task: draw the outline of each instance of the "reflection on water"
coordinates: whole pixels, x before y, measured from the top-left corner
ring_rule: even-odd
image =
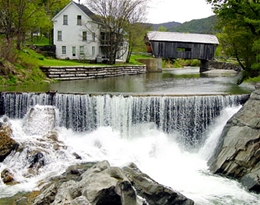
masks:
[[[4,87],[0,88],[3,91],[13,91],[20,92],[24,91],[29,92],[45,92],[51,90],[56,90],[60,93],[122,93],[164,94],[170,94],[174,95],[185,94],[237,94],[250,93],[253,89],[253,87],[245,84],[238,86],[236,83],[238,76],[233,74],[226,74],[220,73],[213,75],[200,74],[198,68],[183,68],[179,69],[169,69],[165,70],[161,73],[150,73],[138,75],[116,77],[112,78],[92,79],[73,81],[62,81],[57,83],[33,85],[28,86]]]

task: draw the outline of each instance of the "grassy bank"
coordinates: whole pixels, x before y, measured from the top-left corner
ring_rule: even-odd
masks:
[[[47,58],[31,49],[26,47],[19,51],[12,47],[8,47],[8,53],[4,53],[4,47],[3,45],[2,50],[0,45],[0,83],[2,86],[6,86],[24,84],[31,84],[48,83],[54,81],[51,79],[47,79],[44,73],[41,71],[40,66],[94,66],[92,65],[98,66],[102,66],[105,64],[91,64],[83,61],[69,60],[60,60],[51,58]],[[151,58],[151,56],[139,55],[132,55],[129,64],[133,65],[134,64],[139,65],[137,64],[141,64],[135,60],[141,58]],[[118,64],[114,65],[117,66]]]

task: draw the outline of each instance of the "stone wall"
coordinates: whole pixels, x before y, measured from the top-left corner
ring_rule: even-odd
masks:
[[[217,69],[230,70],[234,70],[238,72],[243,70],[242,69],[241,66],[226,62],[216,61],[212,61],[214,60],[208,62],[208,70]]]
[[[98,66],[100,67],[94,66],[59,66],[41,67],[41,70],[45,73],[47,77],[59,80],[77,80],[95,78],[99,78],[114,77],[126,75],[134,75],[146,73],[146,66],[144,65],[140,65],[138,66]]]

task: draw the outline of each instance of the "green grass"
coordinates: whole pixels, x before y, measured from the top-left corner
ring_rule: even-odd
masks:
[[[152,56],[148,55],[134,54],[132,54],[129,61],[130,64],[138,65],[143,64],[135,60],[139,59],[154,58]]]
[[[39,37],[41,36],[37,37],[33,37],[33,41],[30,41],[26,43],[29,45],[38,45],[39,46],[50,45],[49,39],[43,36]]]
[[[38,56],[38,62],[40,66],[103,66],[108,64],[93,64],[82,62],[75,60],[68,60],[54,59],[50,59]],[[151,56],[143,55],[132,55],[130,59],[129,64],[139,65],[142,64],[135,60],[137,59],[144,58],[151,58]],[[119,65],[128,65],[124,63],[123,63]],[[118,66],[118,64],[114,64],[116,65],[111,65],[114,66]]]
[[[48,59],[44,58],[46,59],[39,59],[39,62],[40,66],[88,66],[92,65],[93,67],[93,64],[84,63],[70,60],[66,60],[52,59]]]

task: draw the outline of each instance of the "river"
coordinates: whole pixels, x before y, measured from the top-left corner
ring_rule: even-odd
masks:
[[[239,76],[226,71],[225,73],[218,72],[207,74],[199,74],[199,67],[185,67],[187,68],[173,69],[169,69],[165,70],[161,73],[149,73],[140,75],[124,76],[113,78],[106,78],[71,81],[62,81],[55,83],[48,84],[28,85],[5,87],[0,87],[0,91],[13,91],[18,92],[22,91],[31,92],[45,92],[50,90],[54,90],[60,93],[117,93],[134,94],[138,93],[147,94],[182,95],[223,94],[240,94],[249,93],[253,88],[248,84],[243,83],[242,85],[238,86],[236,82]]]
[[[24,144],[25,148],[22,152],[9,156],[0,166],[0,171],[7,167],[14,173],[19,184],[10,187],[0,182],[0,198],[11,196],[18,192],[35,190],[43,181],[61,173],[70,165],[85,161],[93,161],[108,160],[112,165],[121,166],[133,162],[143,171],[159,182],[180,192],[195,201],[195,205],[257,205],[260,201],[259,195],[248,192],[236,181],[212,174],[208,169],[207,161],[213,153],[221,132],[227,120],[241,108],[240,102],[244,94],[250,93],[253,87],[245,84],[241,86],[236,85],[237,76],[224,74],[205,76],[200,75],[197,68],[168,70],[162,73],[149,74],[134,76],[67,82],[35,86],[22,86],[14,88],[2,88],[6,91],[43,92],[56,89],[57,93],[54,97],[47,94],[21,93],[17,94],[3,93],[5,113],[8,117],[13,129],[13,138],[18,142]],[[50,105],[57,109],[57,120],[55,129],[58,134],[58,141],[65,144],[60,150],[52,149],[50,142],[44,140],[42,133],[37,134],[43,125],[42,115],[34,122],[33,133],[27,132],[24,126],[28,110],[34,106],[43,110]],[[42,167],[37,175],[32,177],[28,170],[28,160],[25,155],[38,146],[38,142],[47,143],[41,148],[45,154],[46,165]],[[75,152],[82,156],[82,160],[75,159],[71,154]]]

